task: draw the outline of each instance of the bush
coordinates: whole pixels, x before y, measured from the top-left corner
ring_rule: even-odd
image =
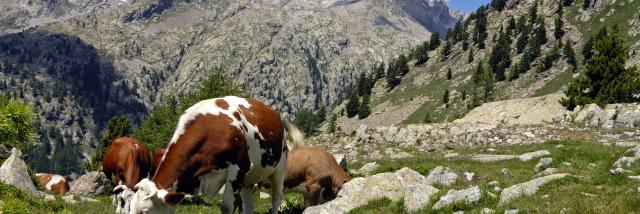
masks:
[[[35,113],[33,109],[29,104],[0,95],[0,143],[6,145],[8,148],[15,147],[20,149],[26,146],[34,143],[36,134],[33,122],[34,124]]]

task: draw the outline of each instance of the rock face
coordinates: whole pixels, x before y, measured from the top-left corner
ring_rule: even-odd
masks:
[[[449,169],[442,166],[438,166],[431,170],[429,174],[426,178],[427,183],[430,185],[434,185],[434,184],[447,186],[453,184],[457,180],[458,176],[457,174]]]
[[[439,190],[427,184],[426,179],[418,173],[408,168],[404,168],[393,173],[382,173],[367,177],[361,177],[355,178],[344,185],[338,194],[337,198],[324,204],[307,208],[304,212],[306,214],[337,214],[346,213],[355,208],[365,205],[370,201],[386,197],[392,200],[400,200],[404,198],[405,207],[410,210],[415,210],[424,207],[430,201],[430,197],[437,193]]]
[[[557,115],[561,115],[566,111],[563,106],[560,105],[559,100],[565,95],[561,94],[552,94],[547,96],[501,101],[486,103],[476,108],[475,108],[464,117],[453,122],[456,123],[481,123],[495,125],[503,124],[504,125],[531,125],[540,124],[546,122],[552,122]]]
[[[538,178],[506,188],[501,192],[500,197],[499,206],[505,205],[507,203],[515,199],[519,198],[523,196],[530,196],[536,193],[539,187],[543,185],[552,181],[560,179],[569,175],[567,174],[554,174]]]
[[[34,193],[37,191],[35,186],[31,180],[28,173],[28,168],[25,162],[21,158],[22,154],[20,150],[13,148],[11,152],[10,158],[6,159],[0,168],[0,181],[14,186],[19,189],[29,191]]]
[[[438,210],[443,208],[448,205],[456,203],[463,202],[467,204],[471,204],[479,201],[482,196],[482,192],[478,186],[473,186],[469,188],[462,190],[450,190],[445,196],[441,197],[439,201],[434,204],[433,209]]]
[[[109,181],[103,172],[94,171],[86,174],[82,176],[75,180],[68,194],[71,195],[91,197],[94,197],[98,195],[109,194],[113,187],[110,180]]]
[[[381,166],[375,162],[370,162],[372,163],[367,163],[365,164],[359,169],[357,171],[358,174],[366,176],[370,175]]]

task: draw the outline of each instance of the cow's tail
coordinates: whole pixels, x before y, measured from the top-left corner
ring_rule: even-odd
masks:
[[[304,145],[304,133],[296,126],[288,120],[287,119],[283,119],[283,124],[286,131],[290,134],[291,138],[291,140],[287,140],[287,146],[289,150],[294,150],[294,149]]]

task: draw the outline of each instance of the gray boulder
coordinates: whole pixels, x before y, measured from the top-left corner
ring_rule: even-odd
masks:
[[[535,175],[538,176],[546,176],[550,175],[555,174],[559,171],[557,168],[548,168],[543,171]]]
[[[442,166],[438,166],[431,170],[429,174],[426,178],[426,180],[429,185],[433,185],[436,184],[448,186],[454,183],[458,177],[458,175],[450,170],[449,168],[446,168]]]
[[[552,158],[541,158],[537,164],[536,165],[534,169],[537,172],[539,172],[542,168],[547,166],[551,164],[553,160]]]
[[[545,150],[541,150],[533,152],[523,154],[519,156],[519,159],[522,161],[528,161],[538,157],[548,156],[551,155],[549,151]]]
[[[19,189],[28,191],[33,193],[37,192],[35,185],[32,182],[28,173],[28,168],[25,162],[21,158],[22,153],[19,149],[13,148],[10,156],[0,167],[0,181],[6,183],[15,187]]]
[[[113,188],[110,180],[106,177],[104,173],[95,171],[83,175],[73,182],[73,187],[72,185],[68,194],[73,195],[89,197],[94,197],[100,195],[110,194]]]
[[[375,162],[371,162],[373,163],[368,163],[364,164],[361,168],[357,170],[357,174],[365,176],[369,176],[370,175],[381,166]]]
[[[482,192],[478,186],[473,186],[469,188],[462,190],[456,190],[452,189],[444,196],[440,198],[440,199],[433,207],[434,210],[438,210],[443,208],[451,204],[463,202],[467,204],[471,204],[479,201],[482,196]]]
[[[519,198],[523,196],[530,196],[535,194],[540,186],[555,180],[557,180],[565,177],[569,174],[553,174],[555,175],[550,175],[538,178],[522,183],[517,184],[510,187],[506,188],[501,192],[500,196],[499,207],[515,199]]]
[[[371,201],[385,197],[395,201],[404,199],[405,206],[408,210],[413,211],[425,207],[429,202],[431,197],[439,191],[439,190],[427,184],[426,179],[418,173],[408,168],[404,168],[392,173],[382,173],[367,177],[361,177],[355,178],[344,184],[336,199],[321,205],[310,207],[304,210],[304,214],[336,214],[347,213],[353,209],[365,205]]]

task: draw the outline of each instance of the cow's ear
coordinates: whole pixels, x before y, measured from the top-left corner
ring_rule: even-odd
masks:
[[[170,192],[166,194],[164,198],[165,202],[166,202],[169,204],[174,205],[179,203],[185,198],[185,194],[184,193]]]

